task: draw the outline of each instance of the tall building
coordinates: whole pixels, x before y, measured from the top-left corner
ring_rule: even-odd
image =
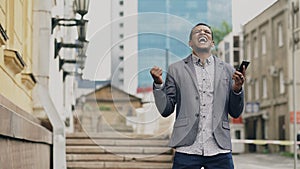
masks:
[[[152,80],[149,74],[149,69],[154,65],[160,66],[166,71],[167,65],[185,57],[191,52],[191,50],[188,45],[189,35],[191,28],[196,24],[200,22],[207,23],[213,27],[217,28],[221,26],[222,22],[224,21],[231,25],[231,1],[217,0],[201,0],[203,1],[195,0],[184,1],[178,0],[168,0],[164,1],[158,0],[139,0],[138,10],[139,14],[138,26],[139,30],[138,45],[139,54],[138,63],[139,77],[138,86],[141,88],[152,86]],[[169,52],[165,52],[167,48]]]
[[[117,1],[111,1],[111,16],[112,16],[111,20],[113,21],[111,25],[111,40],[112,50],[111,48],[112,64],[111,71],[112,75],[111,79],[112,85],[116,86],[119,88],[132,94],[136,94],[137,84],[137,79],[136,75],[137,71],[137,13],[137,1],[128,1],[121,0]]]
[[[137,87],[137,10],[137,0],[113,0],[103,0],[99,1],[91,1],[91,13],[86,16],[91,19],[91,29],[89,30],[91,35],[90,40],[90,44],[87,53],[91,58],[87,60],[87,64],[90,67],[86,67],[86,75],[84,78],[92,80],[111,80],[112,85],[117,87],[131,94],[135,94]]]

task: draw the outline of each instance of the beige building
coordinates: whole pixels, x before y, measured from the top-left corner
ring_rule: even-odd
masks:
[[[73,46],[76,41],[77,35],[69,31],[69,29],[64,29],[65,25],[63,21],[75,20],[75,13],[82,12],[86,12],[87,8],[82,11],[79,4],[87,4],[88,0],[77,4],[75,9],[74,0],[57,1],[53,0],[49,1],[31,0],[1,0],[0,3],[0,111],[0,153],[5,155],[0,156],[0,168],[44,169],[51,168],[66,168],[66,141],[65,132],[72,131],[71,121],[72,113],[71,111],[75,100],[72,94],[73,85],[72,76],[77,74],[71,71],[77,66],[80,67],[83,60],[76,60],[76,65],[72,65],[72,70],[67,70],[68,65],[62,66],[61,59],[68,60],[74,58],[79,51],[67,49],[58,51],[58,49]],[[58,39],[66,40],[59,46],[54,42]],[[62,58],[57,58],[58,53]],[[86,34],[83,32],[78,35]],[[58,21],[55,25],[54,21]]]
[[[243,116],[245,127],[245,139],[281,140],[294,141],[293,120],[293,92],[292,82],[294,80],[298,83],[300,82],[299,74],[300,70],[299,66],[296,66],[296,79],[293,78],[293,62],[300,63],[300,49],[299,41],[295,46],[295,52],[296,60],[293,61],[292,19],[292,18],[291,1],[283,0],[278,0],[274,4],[243,26],[244,52],[244,59],[252,61],[247,71],[247,81],[245,85],[246,93],[246,111]],[[273,152],[284,151],[293,152],[293,145],[288,146],[275,144],[263,145],[250,145],[246,146],[246,151],[255,152],[259,152],[268,151]],[[300,16],[298,11],[294,15],[295,27],[298,31],[295,35],[299,37],[299,29],[300,25],[299,20]],[[296,90],[296,110],[299,114],[300,108],[299,101],[300,89],[298,84]],[[298,122],[297,132],[300,134],[300,120]],[[294,0],[295,4],[298,4],[298,10],[299,8],[299,0]]]
[[[85,131],[89,133],[95,133],[111,131],[126,132],[133,132],[133,127],[126,121],[131,117],[136,116],[136,109],[142,107],[142,103],[141,99],[133,95],[129,94],[122,90],[110,84],[107,84],[89,93],[78,98],[76,106],[76,111],[75,113],[77,121],[75,121],[75,132],[80,132]]]

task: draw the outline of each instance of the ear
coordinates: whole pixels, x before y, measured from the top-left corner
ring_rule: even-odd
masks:
[[[189,45],[192,49],[192,43],[193,42],[189,41]]]

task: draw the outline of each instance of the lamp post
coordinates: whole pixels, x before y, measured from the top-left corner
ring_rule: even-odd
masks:
[[[299,38],[296,38],[295,35],[296,31],[300,31],[299,30],[295,30],[295,26],[294,19],[295,15],[299,10],[299,3],[295,6],[294,2],[291,3],[292,7],[291,12],[292,18],[292,51],[293,69],[293,103],[294,125],[294,162],[294,169],[298,168],[297,167],[297,120],[296,103],[296,69],[295,52],[295,45],[299,42]]]
[[[75,3],[74,5],[76,13],[80,14],[82,19],[84,15],[87,14],[89,5],[89,0],[75,0],[74,3]]]
[[[59,72],[62,69],[64,64],[67,63],[72,64],[76,64],[80,67],[79,68],[83,70],[85,66],[85,61],[87,57],[86,54],[86,52],[88,45],[89,42],[87,41],[83,41],[85,42],[80,42],[80,48],[78,48],[78,55],[76,59],[71,60],[63,59],[60,57],[59,58]],[[71,45],[70,45],[69,47],[76,47]],[[67,46],[66,44],[63,45]]]
[[[83,46],[83,44],[81,43],[74,43],[76,44],[69,43],[57,42],[56,38],[54,41],[54,51],[55,49],[54,54],[54,59],[56,59],[57,55],[58,55],[61,48],[82,48]]]
[[[77,26],[82,27],[80,26],[86,27],[87,22],[88,21],[83,19],[84,15],[87,14],[89,6],[89,0],[75,0],[74,3],[74,12],[75,12],[82,16],[81,17],[80,19],[70,18],[72,19],[60,18],[52,18],[52,31],[53,33],[53,29],[58,25],[63,26]]]

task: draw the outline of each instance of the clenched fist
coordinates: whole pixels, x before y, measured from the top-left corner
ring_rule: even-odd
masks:
[[[161,84],[163,83],[162,74],[162,69],[160,67],[154,66],[150,71],[150,73],[153,79],[156,84]]]

